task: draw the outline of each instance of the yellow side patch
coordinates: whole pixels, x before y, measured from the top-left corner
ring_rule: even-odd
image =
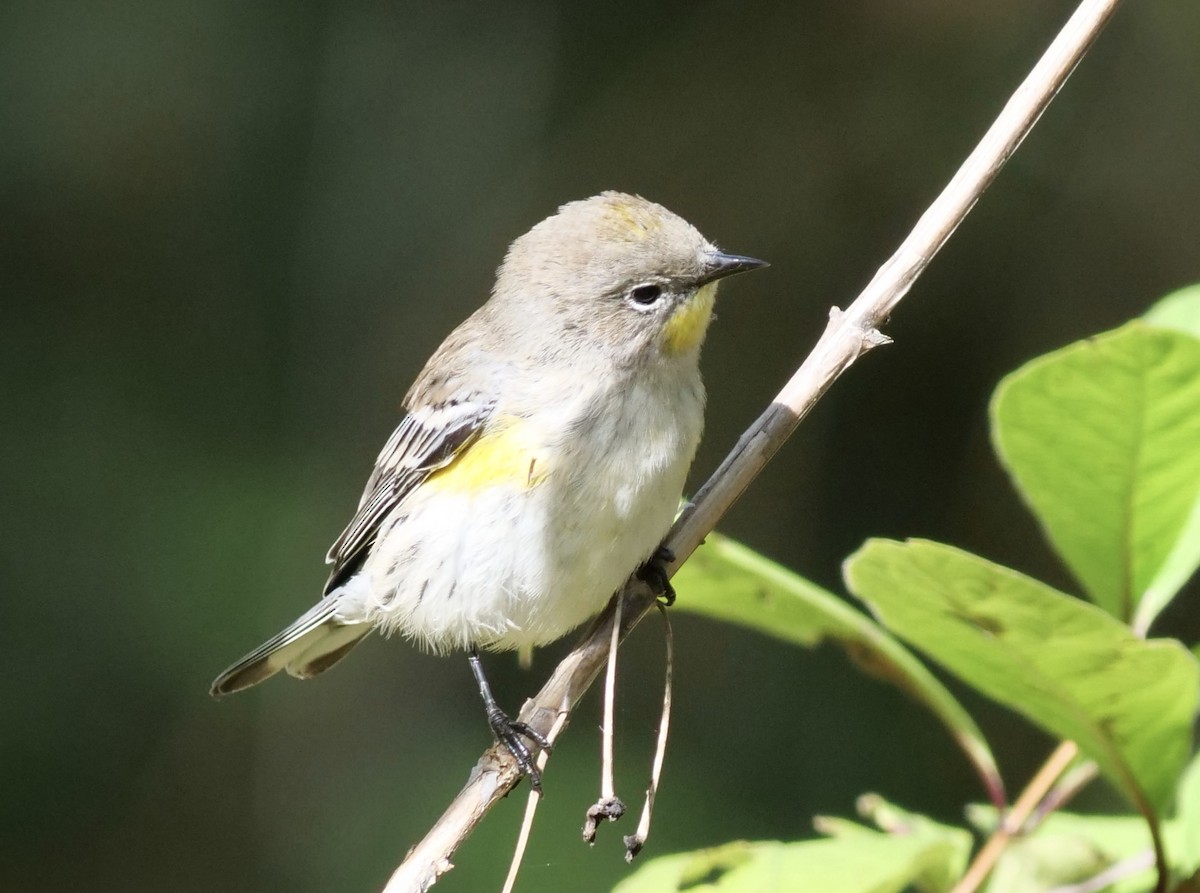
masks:
[[[422,486],[435,488],[447,492],[468,494],[492,487],[503,486],[523,490],[531,489],[543,481],[550,468],[539,442],[533,437],[527,422],[517,419],[511,419],[468,445],[451,463],[431,474]]]
[[[667,353],[674,355],[682,354],[695,348],[702,342],[711,319],[716,296],[716,283],[710,283],[701,287],[690,301],[679,306],[665,324],[663,331],[663,346]]]

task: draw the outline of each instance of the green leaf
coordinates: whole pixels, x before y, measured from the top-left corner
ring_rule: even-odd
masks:
[[[844,570],[849,589],[867,602],[885,625],[983,693],[1022,714],[1055,736],[1075,741],[1149,820],[1156,821],[1173,796],[1175,783],[1190,753],[1192,723],[1200,694],[1200,677],[1194,657],[1176,640],[1144,641],[1103,611],[1006,568],[954,548],[932,542],[871,540],[846,562]]]
[[[965,872],[972,843],[972,834],[961,828],[948,826],[938,822],[925,815],[907,810],[875,794],[863,794],[856,802],[857,813],[870,820],[879,830],[888,834],[951,842],[956,848],[957,857],[932,861],[914,880],[914,885],[924,893],[941,893],[952,889]],[[821,832],[833,836],[843,836],[849,833],[857,833],[863,826],[828,817],[818,817],[813,823]]]
[[[1001,381],[991,405],[993,436],[1000,457],[1053,544],[1094,602],[1143,632],[1200,564],[1200,339],[1136,322],[1115,331],[1068,347],[1031,362]]]
[[[1037,893],[1060,886],[1069,886],[1091,880],[1105,870],[1112,871],[1112,883],[1103,887],[1106,893],[1138,893],[1152,889],[1156,879],[1152,856],[1152,838],[1144,819],[1133,815],[1089,815],[1059,812],[1046,817],[1031,835],[1023,835],[1010,843],[993,874],[989,889],[995,893]],[[1173,876],[1185,876],[1193,870],[1181,856],[1189,842],[1189,832],[1179,819],[1163,823],[1163,837]],[[998,824],[999,816],[994,807],[974,804],[967,806],[973,825],[991,830]]]
[[[733,540],[711,533],[703,544],[678,571],[672,580],[680,596],[673,610],[693,613],[750,628],[787,642],[812,647],[828,639],[840,644],[853,660],[872,674],[896,685],[932,711],[943,722],[977,770],[993,802],[1004,802],[1003,786],[994,758],[980,730],[954,697],[913,654],[875,622],[833,594]]]
[[[961,863],[964,856],[962,844],[953,839],[887,835],[865,829],[861,833],[839,838],[792,843],[740,841],[709,849],[652,859],[614,888],[614,893],[664,893],[668,891],[688,891],[692,893],[814,893],[899,893],[924,876],[946,873],[943,867],[947,862]]]
[[[1194,872],[1200,869],[1200,754],[1197,754],[1191,761],[1180,782],[1177,800],[1177,817],[1182,830],[1182,843],[1178,853],[1178,863],[1185,872]]]
[[[1200,338],[1200,283],[1181,289],[1166,296],[1153,305],[1143,318],[1147,323],[1157,327],[1168,328],[1188,333]]]
[[[1032,836],[1020,838],[1008,847],[995,868],[988,887],[990,893],[1037,893],[1058,887],[1067,887],[1088,881],[1124,862],[1114,878],[1115,884],[1102,887],[1108,893],[1129,893],[1152,890],[1157,876],[1153,864],[1151,835],[1144,820],[1135,816],[1090,816],[1062,813],[1048,817]]]
[[[1112,866],[1112,861],[1089,840],[1075,836],[1046,836],[1038,834],[1031,838],[1021,839],[1009,846],[996,864],[986,888],[989,893],[1040,893],[1062,887],[1071,888],[1095,877]],[[1152,867],[1137,872],[1139,889],[1149,892],[1156,875]],[[1140,818],[1136,818],[1144,835],[1148,837],[1146,823]],[[1142,883],[1142,877],[1148,872],[1151,879],[1150,883]],[[1112,892],[1106,884],[1102,889]]]

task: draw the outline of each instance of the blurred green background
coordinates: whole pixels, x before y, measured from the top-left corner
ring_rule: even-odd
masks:
[[[459,787],[489,737],[465,660],[431,658],[398,641],[373,640],[336,671],[305,685],[284,678],[217,704],[206,692],[216,672],[311,605],[326,577],[320,558],[349,515],[408,384],[442,337],[484,299],[506,244],[562,202],[612,187],[641,193],[679,212],[726,249],[771,259],[771,270],[729,284],[705,352],[710,422],[691,485],[699,484],[816,340],[831,304],[845,305],[892,250],[986,127],[1073,6],[1048,0],[887,2],[523,4],[133,0],[67,5],[9,1],[0,4],[0,401],[2,756],[0,887],[7,891],[373,891]],[[1073,590],[1001,473],[987,443],[986,402],[999,377],[1035,355],[1120,324],[1170,290],[1200,278],[1200,3],[1127,3],[997,183],[902,305],[888,331],[897,344],[872,354],[838,384],[721,526],[724,531],[839,591],[839,561],[870,535],[940,538]],[[678,616],[677,715],[649,856],[733,839],[805,836],[814,812],[851,813],[855,794],[870,789],[951,821],[981,791],[940,727],[900,695],[858,674],[835,648],[806,653],[738,631]],[[617,825],[590,851],[577,840],[584,809],[597,796],[599,707],[589,699],[556,754],[520,890],[604,890],[626,873]],[[618,724],[619,791],[633,804],[644,786],[659,696],[662,646],[657,624],[646,624],[626,650]],[[462,851],[440,890],[498,889],[524,796],[502,806]],[[1051,744],[991,706],[969,698],[1015,789]],[[513,708],[539,685],[563,647],[540,654],[528,675],[507,655],[488,660],[501,699]],[[1195,584],[1158,625],[1164,634],[1200,637]],[[1112,805],[1100,787],[1087,802]]]

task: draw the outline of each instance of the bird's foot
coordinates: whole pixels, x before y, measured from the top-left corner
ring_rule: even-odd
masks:
[[[487,716],[489,724],[498,742],[502,744],[514,758],[521,774],[529,779],[531,787],[540,794],[542,792],[540,772],[537,767],[534,753],[525,739],[529,740],[538,748],[549,754],[552,750],[550,742],[540,733],[523,722],[511,720],[504,712],[498,708],[488,710]]]
[[[660,598],[665,606],[670,607],[675,601],[676,595],[665,566],[675,560],[675,554],[668,548],[661,545],[653,554],[636,572],[636,576],[655,590],[655,594]]]

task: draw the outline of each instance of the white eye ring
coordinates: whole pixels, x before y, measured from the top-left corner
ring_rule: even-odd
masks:
[[[646,283],[632,288],[627,295],[627,301],[636,309],[644,311],[650,309],[660,301],[664,293],[660,285],[653,283]]]

